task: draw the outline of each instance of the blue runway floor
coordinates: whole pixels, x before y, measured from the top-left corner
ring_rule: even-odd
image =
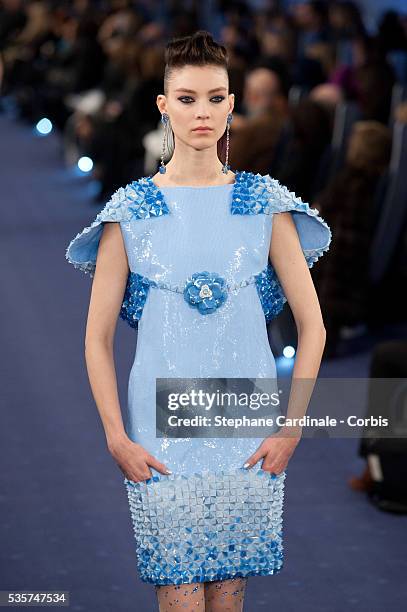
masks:
[[[91,395],[84,359],[84,334],[91,279],[65,262],[65,249],[70,239],[92,220],[100,208],[90,202],[88,180],[64,168],[58,136],[39,138],[29,128],[3,115],[0,119],[1,224],[0,228],[1,274],[0,324],[1,372],[0,452],[1,456],[0,519],[0,590],[62,590],[70,592],[70,610],[92,612],[152,612],[157,609],[154,588],[137,579],[135,550],[123,475],[106,449],[104,433]],[[280,612],[383,612],[404,610],[407,593],[406,517],[384,513],[371,506],[364,495],[349,490],[346,479],[362,470],[362,461],[356,456],[357,440],[302,440],[287,468],[284,517],[285,563],[282,572],[276,576],[249,578],[244,612],[274,610]],[[127,380],[135,349],[136,334],[120,319],[116,338],[116,364],[122,406],[126,400]],[[328,364],[330,375],[365,376],[368,354]]]

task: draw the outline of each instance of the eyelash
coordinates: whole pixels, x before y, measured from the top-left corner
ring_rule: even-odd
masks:
[[[186,98],[188,98],[193,99],[189,96],[182,96],[178,98],[182,103],[186,104],[190,104],[192,102],[186,102],[182,101]],[[214,98],[219,98],[221,99],[214,103],[217,104],[224,100],[226,98],[223,96],[214,96],[211,100]]]

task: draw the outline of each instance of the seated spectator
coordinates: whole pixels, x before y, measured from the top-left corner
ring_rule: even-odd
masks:
[[[335,240],[325,258],[313,272],[327,331],[326,355],[333,353],[340,334],[340,328],[346,325],[355,326],[366,321],[369,306],[368,301],[368,264],[370,247],[374,224],[373,211],[377,182],[389,163],[391,151],[391,131],[379,122],[369,121],[355,122],[350,138],[344,167],[318,196],[314,204],[331,227]]]
[[[84,153],[90,156],[95,164],[94,176],[101,182],[101,191],[97,198],[103,201],[116,189],[143,174],[145,150],[143,144],[143,137],[151,130],[155,128],[160,117],[155,104],[155,98],[161,86],[157,75],[162,75],[164,64],[161,46],[140,46],[133,55],[133,69],[137,66],[139,78],[133,79],[127,73],[126,86],[122,85],[122,95],[107,97],[100,110],[93,116],[82,116],[79,112],[76,133]]]
[[[293,191],[305,201],[310,201],[312,197],[314,181],[320,163],[321,157],[331,140],[331,126],[330,115],[323,106],[309,99],[304,99],[290,110],[290,118],[288,124],[288,129],[282,137],[277,158],[273,167],[273,177],[278,179],[283,184]]]
[[[388,120],[391,102],[392,89],[395,82],[395,74],[382,49],[378,38],[364,34],[358,34],[350,42],[350,60],[346,63],[338,62],[335,70],[331,73],[329,81],[341,87],[347,100],[354,100],[358,103],[363,119],[380,121],[386,124]]]
[[[369,378],[373,379],[388,378],[405,378],[407,375],[407,342],[404,338],[403,340],[391,340],[380,343],[374,348],[371,359],[369,371]],[[351,489],[366,492],[371,492],[374,482],[367,461],[363,471],[360,476],[351,477],[348,482]],[[366,460],[369,453],[369,446],[365,437],[362,437],[359,444],[358,455]],[[371,413],[371,404],[374,400],[373,393],[375,387],[369,387],[366,419]],[[400,442],[395,437],[394,442]]]
[[[254,173],[268,173],[274,158],[276,145],[288,116],[288,104],[287,93],[284,89],[283,80],[277,72],[265,67],[258,67],[249,72],[245,82],[243,104],[247,114],[243,116],[235,114],[231,125],[230,136],[230,164],[232,169],[239,169],[243,168]]]
[[[310,93],[309,99],[324,107],[330,114],[332,124],[333,124],[336,106],[344,100],[343,89],[339,86],[332,83],[324,83],[313,88]]]

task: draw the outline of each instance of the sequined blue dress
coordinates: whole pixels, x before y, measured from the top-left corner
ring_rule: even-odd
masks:
[[[76,267],[93,276],[100,237],[104,222],[120,222],[129,265],[129,275],[120,315],[137,333],[137,347],[129,379],[125,425],[128,436],[143,446],[173,472],[165,476],[152,469],[153,477],[143,482],[125,481],[136,546],[137,567],[142,581],[162,585],[222,580],[237,576],[268,575],[277,573],[283,566],[282,520],[285,473],[273,475],[256,466],[248,470],[243,468],[244,461],[257,449],[263,438],[156,438],[156,378],[276,378],[276,365],[269,343],[266,324],[281,311],[286,301],[282,288],[268,258],[274,213],[290,211],[296,226],[305,258],[309,267],[330,247],[331,229],[315,210],[270,176],[235,170],[234,184],[203,187],[157,187],[150,176],[143,177],[116,191],[95,220],[71,241],[66,251],[66,259]]]

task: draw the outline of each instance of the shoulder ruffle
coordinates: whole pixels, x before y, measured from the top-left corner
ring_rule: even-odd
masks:
[[[316,261],[329,249],[332,238],[332,233],[330,227],[320,215],[317,208],[312,208],[293,192],[289,191],[287,187],[281,184],[269,175],[263,175],[263,179],[267,194],[268,208],[267,212],[271,214],[283,212],[291,212],[297,230],[304,255],[310,269]]]
[[[258,181],[256,190],[259,200],[260,212],[271,214],[283,212],[291,212],[299,237],[300,242],[308,267],[311,268],[318,259],[329,249],[332,237],[331,229],[320,215],[318,209],[312,208],[293,192],[268,175],[257,175]],[[282,310],[287,300],[275,270],[269,260],[266,269],[256,277],[256,285],[267,322],[271,322]]]
[[[93,277],[95,270],[97,253],[104,222],[119,222],[128,221],[134,218],[141,219],[160,216],[169,212],[163,197],[157,189],[153,189],[151,183],[144,178],[117,189],[91,224],[76,235],[70,242],[66,250],[65,257],[72,265]]]

